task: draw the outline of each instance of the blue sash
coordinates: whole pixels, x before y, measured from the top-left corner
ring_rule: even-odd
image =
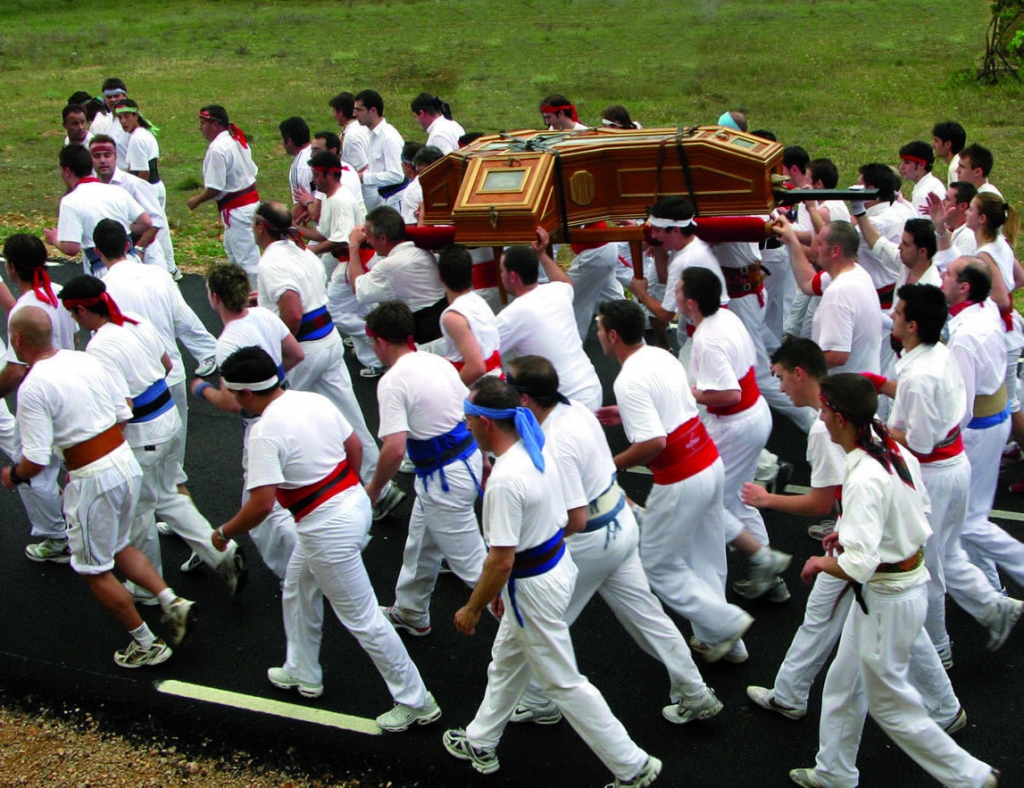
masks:
[[[616,483],[616,479],[613,477],[611,484],[593,501],[588,504],[588,518],[582,533],[589,533],[606,528],[605,549],[607,549],[610,540],[616,536],[621,527],[618,522],[618,518],[625,506],[626,497],[624,492],[619,491],[618,499],[612,508],[597,515],[599,501],[609,492]]]
[[[560,528],[550,539],[539,545],[516,553],[515,562],[508,581],[509,598],[518,623],[522,627],[526,627],[517,606],[516,599],[515,580],[538,576],[547,572],[559,563],[565,553],[564,534],[564,528]]]
[[[174,402],[165,380],[161,378],[140,394],[132,399],[133,405],[133,417],[129,423],[137,424],[154,420],[174,407]]]
[[[310,312],[303,314],[297,335],[297,339],[301,342],[317,340],[329,335],[334,329],[334,325],[325,305]]]
[[[479,449],[465,422],[459,422],[450,432],[428,439],[408,439],[406,445],[409,456],[416,467],[416,476],[423,479],[425,487],[435,471],[439,472],[443,492],[449,492],[449,487],[447,483],[443,467],[457,461],[463,461],[470,473],[480,494],[481,488],[468,463],[468,459]]]
[[[966,425],[970,429],[974,429],[978,430],[990,428],[998,425],[1006,421],[1010,416],[1010,405],[1008,403],[1005,409],[998,413],[983,417],[975,417]]]

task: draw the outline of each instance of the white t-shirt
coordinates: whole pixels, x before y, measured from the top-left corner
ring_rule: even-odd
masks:
[[[330,241],[347,244],[352,230],[363,221],[365,214],[361,198],[357,200],[344,186],[340,186],[332,196],[325,195],[321,201],[320,217],[317,223],[317,231]],[[326,253],[320,256],[322,261],[329,264],[336,262],[332,253]],[[347,282],[347,265],[338,265],[335,270],[341,269]]]
[[[638,443],[655,438],[666,437],[680,426],[698,415],[697,406],[692,394],[685,370],[674,356],[661,348],[643,346],[626,359],[614,383],[614,390],[627,439],[632,443]]]
[[[914,186],[911,201],[914,208],[920,216],[927,216],[927,195],[931,193],[936,195],[941,199],[945,197],[947,187],[932,173],[928,171]]]
[[[898,277],[900,265],[898,257],[894,260],[891,256],[876,254],[872,248],[867,245],[861,233],[861,240],[857,258],[859,264],[869,275],[876,290],[892,285]],[[897,245],[900,243],[907,218],[911,218],[898,202],[891,204],[882,202],[867,208],[866,215],[880,235]]]
[[[856,263],[852,268],[831,281],[825,289],[812,321],[812,339],[824,350],[850,353],[847,363],[830,369],[830,374],[845,372],[879,372],[880,364],[881,316],[878,306],[879,300],[870,276]]]
[[[819,417],[812,422],[807,441],[806,457],[811,469],[810,487],[815,488],[823,488],[833,486],[841,486],[845,475],[845,465],[846,455],[843,449],[831,440],[827,428]]]
[[[119,222],[130,235],[131,224],[145,212],[144,207],[124,189],[116,185],[88,181],[78,183],[72,191],[61,198],[57,230],[57,241],[77,243],[84,249],[92,249],[95,245],[92,237],[96,225],[103,219],[108,218]]]
[[[444,289],[439,277],[436,259],[431,253],[417,247],[409,240],[396,245],[385,258],[375,257],[371,263],[370,271],[356,280],[355,295],[360,304],[367,305],[389,300],[400,300],[415,312],[435,304],[445,296]]]
[[[439,356],[424,352],[411,352],[401,356],[379,381],[377,391],[380,419],[378,436],[382,439],[391,434],[406,432],[411,439],[420,440],[436,437],[448,432],[465,420],[463,404],[468,392],[452,364]]]
[[[460,362],[464,360],[454,342],[449,336],[445,328],[444,318],[447,313],[452,312],[463,316],[468,323],[470,331],[477,342],[484,363],[500,348],[500,336],[497,319],[487,302],[476,291],[470,291],[459,296],[442,312],[440,326],[445,341],[444,357],[450,361]]]
[[[342,161],[348,164],[357,172],[368,165],[369,130],[360,124],[356,119],[347,122],[343,131],[343,136],[341,156]]]
[[[443,154],[447,154],[458,149],[458,141],[466,132],[460,124],[443,116],[438,116],[426,130],[428,136],[425,144],[437,147]]]
[[[411,181],[407,187],[403,190],[401,198],[401,208],[400,212],[405,223],[413,225],[417,224],[418,219],[417,213],[423,199],[423,194],[422,185],[417,177]]]
[[[725,280],[718,260],[710,246],[700,239],[695,237],[687,246],[675,253],[669,263],[662,306],[666,311],[674,313],[678,311],[675,295],[676,287],[681,278],[684,270],[692,266],[702,267],[712,271],[720,281],[722,288],[722,294],[720,300],[721,306],[729,303]]]
[[[10,311],[8,317],[8,347],[6,356],[8,363],[23,363],[18,360],[13,348],[10,344],[11,331],[10,326],[11,319],[21,309],[27,306],[37,307],[46,312],[51,322],[53,345],[59,349],[70,350],[75,350],[74,338],[79,328],[59,300],[62,287],[54,282],[51,289],[58,298],[58,306],[55,307],[39,299],[33,290],[29,290],[20,296]]]
[[[546,446],[550,451],[558,467],[566,509],[572,509],[584,506],[597,499],[607,488],[616,475],[615,464],[602,427],[592,412],[580,403],[572,401],[569,405],[557,404],[547,415],[541,425],[547,441]]]
[[[741,389],[740,381],[754,365],[756,360],[756,350],[748,332],[740,319],[725,309],[720,309],[715,314],[705,317],[694,332],[690,371],[693,376],[693,385],[700,391],[728,391]]]
[[[296,201],[294,195],[297,188],[301,187],[309,191],[313,191],[313,176],[309,161],[311,157],[311,145],[307,143],[294,157],[289,170],[289,182],[292,195],[293,205]]]
[[[574,291],[572,285],[564,282],[551,282],[536,287],[517,297],[500,312],[496,319],[500,340],[501,355],[505,360],[528,355],[538,355],[548,359],[556,369],[560,383],[559,390],[566,398],[589,402],[601,400],[601,385],[593,365],[583,349],[573,309]]]
[[[87,353],[99,359],[115,381],[120,384],[122,396],[134,399],[155,383],[165,379],[165,370],[161,361],[165,352],[162,339],[151,324],[140,315],[127,313],[126,316],[139,321],[137,325],[126,321],[122,327],[109,321],[94,333],[86,349]],[[151,421],[124,424],[124,437],[133,448],[149,444],[160,445],[176,436],[182,424],[176,407],[171,407],[165,412]]]
[[[278,302],[287,291],[293,291],[298,294],[302,304],[303,315],[325,305],[327,301],[326,292],[326,274],[321,260],[308,250],[301,248],[290,240],[272,242],[263,250],[258,267],[258,304],[279,316]]]
[[[260,307],[249,307],[246,314],[227,323],[216,342],[216,356],[218,367],[234,352],[244,347],[257,346],[267,352],[277,366],[281,368],[283,356],[282,344],[290,333],[286,325],[273,311]]]
[[[1007,289],[1012,291],[1014,287],[1013,265],[1015,258],[1014,252],[1003,235],[999,234],[995,240],[984,245],[977,249],[976,254],[980,256],[983,252],[991,257],[996,264],[1003,277],[1004,283]]]
[[[32,462],[44,466],[48,464],[55,447],[63,450],[100,434],[118,422],[130,420],[132,413],[118,386],[100,362],[85,352],[60,350],[54,356],[36,362],[19,388],[17,418],[21,439],[22,456]]]
[[[248,435],[246,481],[248,490],[273,484],[283,489],[296,489],[319,482],[328,477],[346,456],[344,443],[354,430],[330,400],[318,393],[287,390],[268,406],[250,428]],[[338,505],[354,494],[365,495],[361,486],[357,485],[322,504],[304,517],[296,526],[299,533],[307,533],[331,518]]]
[[[567,510],[563,498],[557,465],[547,447],[543,451],[546,469],[543,473],[537,470],[520,440],[495,460],[487,485],[483,502],[483,531],[486,544],[495,547],[516,547],[518,552],[543,544],[568,523]]]
[[[130,140],[130,135],[123,128],[114,112],[107,111],[105,112],[97,112],[90,126],[90,134],[95,135],[104,134],[111,137],[115,141],[117,157],[117,167],[123,169],[127,167],[127,153]]]
[[[919,344],[896,361],[895,368],[898,378],[897,390],[888,421],[889,426],[905,432],[907,444],[914,452],[924,455],[931,453],[937,443],[945,439],[951,430],[962,422],[967,408],[966,390],[961,373],[951,352],[942,343],[934,345]]]
[[[110,183],[120,187],[129,193],[142,207],[149,216],[154,227],[162,229],[167,228],[167,220],[164,212],[160,205],[158,197],[151,183],[126,171],[116,169],[112,175]]]
[[[255,182],[259,170],[252,158],[251,148],[244,148],[231,135],[228,130],[224,130],[208,145],[203,164],[203,181],[205,187],[220,192],[221,197],[226,193],[241,191]]]
[[[121,310],[140,314],[152,324],[163,340],[164,350],[169,356],[172,363],[172,371],[167,377],[168,386],[185,380],[185,372],[177,342],[178,338],[191,349],[204,348],[197,356],[205,359],[206,347],[212,355],[215,341],[183,297],[180,290],[168,272],[161,268],[124,259],[110,268],[104,280],[108,292]]]
[[[130,135],[126,156],[126,168],[129,172],[150,171],[150,160],[159,159],[160,155],[159,144],[151,131],[140,126]]]
[[[1005,331],[998,309],[990,298],[983,303],[971,305],[951,316],[948,323],[949,335],[947,346],[958,366],[965,386],[967,411],[960,426],[965,427],[972,417],[975,397],[993,394],[1005,381],[1007,355],[1004,337]]]

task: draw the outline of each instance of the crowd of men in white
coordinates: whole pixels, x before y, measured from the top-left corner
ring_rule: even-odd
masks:
[[[388,732],[434,722],[442,713],[398,635],[430,635],[430,598],[443,561],[472,591],[454,624],[469,636],[486,609],[500,620],[484,700],[469,726],[444,732],[444,748],[484,774],[498,770],[496,748],[507,722],[558,723],[564,715],[623,787],[652,784],[662,763],[638,747],[576,665],[568,627],[598,592],[630,635],[668,669],[671,690],[663,716],[676,725],[707,719],[723,709],[693,660],[744,662],[751,615],[726,599],[727,546],[746,556],[750,575],[731,584],[738,596],[786,602],[789,555],[772,549],[760,508],[831,519],[810,527],[825,549],[800,571],[812,588],[805,616],[772,686],[747,688],[754,704],[793,720],[805,716],[811,684],[839,642],[823,691],[820,744],[815,766],[790,772],[799,786],[856,786],[860,732],[867,712],[921,766],[947,786],[997,786],[1000,774],[952,741],[967,719],[946,674],[954,659],[944,616],[947,594],[988,630],[991,650],[1005,645],[1023,605],[1006,595],[999,572],[1024,583],[1024,546],[989,520],[1006,440],[1024,441],[1016,372],[1024,338],[1010,295],[1024,277],[1013,251],[1020,220],[989,180],[993,154],[950,121],[899,150],[899,169],[875,162],[859,168],[865,200],[806,202],[768,217],[774,233],[762,243],[705,243],[688,199],[665,197],[649,208],[643,279],[620,244],[575,245],[569,270],[557,265],[542,227],[533,246],[509,246],[496,262],[488,251],[451,246],[434,254],[409,240],[423,197],[416,174],[470,138],[438,98],[423,93],[410,103],[427,143],[404,143],[372,89],[330,99],[340,130],[314,134],[300,117],[279,124],[290,166],[290,204],[260,200],[249,141],[219,104],[199,109],[199,129],[208,142],[201,190],[187,205],[217,202],[227,260],[207,271],[208,300],[224,325],[217,339],[207,332],[178,290],[155,132],[120,80],[110,79],[100,101],[77,93],[65,109],[60,168],[67,190],[46,243],[82,260],[84,273],[61,288],[50,283],[43,240],[18,233],[5,242],[6,272],[18,296],[0,286],[10,341],[0,394],[17,393],[17,421],[0,402],[1,447],[13,460],[1,480],[19,493],[37,538],[24,552],[30,560],[70,563],[133,638],[114,658],[125,669],[160,664],[172,653],[137,613],[136,605],[161,605],[175,647],[194,622],[194,606],[163,581],[158,533],[180,535],[195,551],[182,571],[207,563],[236,594],[248,572],[237,538],[246,533],[282,586],[287,660],[266,672],[270,683],[314,699],[324,692],[319,656],[324,596],[383,676],[396,705],[376,720]],[[242,505],[232,519],[213,529],[185,489],[186,378],[178,341],[200,362],[191,394],[244,418]],[[393,604],[379,606],[361,559],[372,522],[390,516],[405,496],[393,479],[402,471],[415,473],[415,496]],[[811,492],[783,495],[785,470],[765,449],[774,417],[806,433]],[[834,189],[840,182],[835,164],[792,145],[782,163],[793,188]],[[379,435],[369,433],[343,356],[347,344],[377,388]],[[583,347],[595,317],[599,345],[621,365],[610,406]],[[552,94],[539,106],[546,127],[568,132],[584,128],[567,98]],[[654,484],[644,506],[626,498],[615,476],[638,465],[650,468]],[[622,424],[630,445],[613,457],[601,425]],[[606,128],[639,128],[617,104],[602,113]],[[746,117],[732,111],[717,122],[746,132]],[[663,604],[691,623],[687,642]],[[936,158],[948,164],[947,184],[931,173]],[[85,352],[76,349],[78,328],[91,333]],[[56,481],[62,463],[70,475],[62,493]],[[678,357],[666,349],[675,322]],[[482,525],[473,505],[483,495]]]

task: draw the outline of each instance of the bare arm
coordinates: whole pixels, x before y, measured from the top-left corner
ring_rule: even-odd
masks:
[[[277,304],[280,318],[286,325],[293,336],[297,336],[302,316],[302,303],[299,294],[291,290],[287,290],[279,299]]]
[[[455,626],[462,634],[473,635],[482,611],[496,599],[507,582],[513,566],[515,554],[515,547],[490,547],[484,563],[480,578],[467,604],[455,613]]]
[[[537,253],[541,264],[549,280],[553,282],[563,282],[572,285],[572,281],[556,262],[548,253],[547,251],[550,240],[549,234],[539,225],[536,229],[538,240],[531,244]]]
[[[810,492],[802,495],[784,495],[771,493],[759,485],[745,481],[742,490],[742,499],[745,504],[759,508],[765,508],[788,513],[809,516],[823,516],[831,513],[835,497],[836,486],[812,488]]]
[[[824,352],[826,363],[829,369],[844,365],[849,360],[850,352],[829,350]]]
[[[269,514],[273,507],[277,485],[266,485],[250,490],[249,497],[236,514],[220,527],[225,537],[232,539],[248,532],[262,523]],[[211,536],[212,541],[216,539],[216,536]],[[216,540],[213,546],[217,547]]]
[[[674,319],[676,313],[670,312],[663,307],[662,303],[653,298],[648,292],[647,287],[647,280],[634,278],[630,285],[630,289],[637,301],[642,304],[658,319],[667,323]]]
[[[380,450],[380,454],[373,478],[366,485],[366,491],[372,503],[376,503],[383,488],[397,473],[405,453],[407,440],[407,433],[403,431],[391,434],[384,437]]]
[[[665,448],[667,437],[659,437],[632,444],[625,450],[615,456],[614,460],[617,470],[622,471],[634,466],[645,465]]]
[[[794,226],[784,217],[780,216],[774,223],[775,232],[786,246],[790,249],[793,274],[801,291],[807,295],[814,296],[813,280],[816,274],[813,266],[807,257],[803,245],[799,242]]]
[[[282,340],[282,364],[287,372],[293,368],[305,358],[304,352],[300,344],[294,335],[290,334]]]
[[[221,194],[220,190],[208,188],[204,188],[201,192],[187,199],[187,205],[189,209],[194,211],[201,204],[215,199]]]
[[[728,390],[701,390],[691,387],[691,391],[697,402],[707,407],[727,407],[738,404],[742,398],[742,393],[740,389]]]
[[[442,321],[447,334],[451,338],[463,359],[464,365],[459,372],[460,378],[465,385],[469,386],[486,373],[486,367],[479,345],[465,317],[458,313],[449,311],[445,313]]]

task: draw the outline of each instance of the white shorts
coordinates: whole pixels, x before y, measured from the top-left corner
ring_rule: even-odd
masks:
[[[135,507],[138,501],[142,472],[128,444],[124,443],[104,457],[71,473],[71,478],[64,491],[64,513],[68,524],[67,533],[72,556],[72,568],[80,574],[97,575],[113,570],[115,555],[128,546]]]

